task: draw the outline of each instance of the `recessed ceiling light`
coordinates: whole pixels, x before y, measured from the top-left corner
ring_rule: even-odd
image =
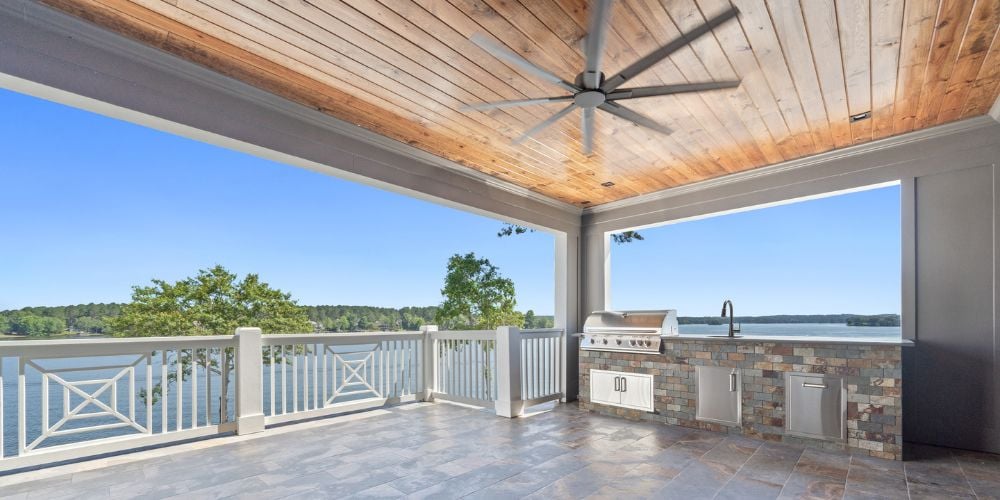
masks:
[[[871,117],[871,111],[867,111],[865,112],[853,115],[850,116],[850,121],[851,123],[867,119]]]
[[[601,184],[602,186],[607,187],[611,187],[615,185],[614,182],[609,181]]]

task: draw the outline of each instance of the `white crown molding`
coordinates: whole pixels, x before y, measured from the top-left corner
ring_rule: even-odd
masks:
[[[994,126],[996,122],[992,117],[984,115],[861,144],[847,147],[736,173],[607,203],[583,209],[584,215],[596,214],[670,198],[757,178],[809,167],[838,160],[938,137]],[[993,110],[1000,112],[996,103]]]
[[[69,37],[121,57],[165,69],[184,78],[254,103],[330,131],[412,159],[419,162],[446,169],[494,188],[550,206],[576,216],[582,215],[582,208],[497,178],[371,131],[359,126],[294,102],[160,50],[125,38],[100,27],[30,0],[0,2],[0,11],[14,15],[33,25],[52,27]]]

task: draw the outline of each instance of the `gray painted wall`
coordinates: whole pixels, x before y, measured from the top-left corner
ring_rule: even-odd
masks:
[[[916,236],[917,344],[908,354],[904,383],[904,437],[912,441],[1000,452],[1000,409],[997,405],[1000,380],[996,375],[1000,369],[995,320],[996,304],[996,178],[997,170],[992,164],[920,177],[915,180]]]

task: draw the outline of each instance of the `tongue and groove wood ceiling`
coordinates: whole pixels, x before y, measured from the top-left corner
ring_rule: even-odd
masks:
[[[737,22],[727,22],[629,82],[632,86],[743,79],[739,88],[628,101],[624,103],[675,130],[667,137],[604,113],[598,114],[593,156],[582,155],[579,111],[519,146],[510,141],[562,107],[562,103],[481,112],[460,110],[463,104],[566,94],[560,88],[527,75],[490,55],[469,41],[471,34],[482,33],[570,82],[583,67],[582,44],[588,19],[587,0],[41,0],[49,5],[274,93],[468,167],[577,206],[591,206],[988,113],[1000,90],[999,0],[617,0],[612,7],[605,51],[605,74],[610,75],[733,5],[741,11]],[[871,118],[852,123],[849,116],[870,111]]]

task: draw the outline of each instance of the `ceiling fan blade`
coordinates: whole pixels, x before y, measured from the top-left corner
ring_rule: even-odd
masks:
[[[710,32],[714,28],[737,16],[739,12],[735,7],[710,19],[704,24],[687,33],[685,33],[658,49],[643,57],[631,65],[606,80],[601,86],[601,90],[608,93],[616,89],[630,79],[641,73],[667,57],[672,53],[690,43],[699,37]]]
[[[460,107],[461,110],[482,110],[499,109],[513,107],[543,104],[557,102],[565,102],[573,100],[573,96],[559,96],[555,97],[537,98],[514,100],[509,100],[493,102],[466,104]]]
[[[639,87],[616,90],[606,95],[606,99],[611,100],[619,100],[684,93],[705,91],[738,87],[741,81],[721,81],[719,82],[706,82],[679,84],[645,87]]]
[[[598,107],[603,110],[619,117],[630,121],[640,126],[668,135],[672,133],[671,129],[646,116],[619,105],[619,104],[608,101]]]
[[[561,79],[557,76],[537,66],[526,59],[502,46],[480,33],[475,33],[469,39],[483,50],[500,59],[517,66],[538,78],[560,86],[570,92],[576,93],[581,89],[572,84]]]
[[[609,17],[612,0],[593,0],[591,8],[588,30],[585,43],[586,68],[583,74],[583,86],[588,89],[595,89],[600,86],[601,64],[604,51],[604,47],[609,21]]]
[[[581,124],[582,132],[583,154],[588,156],[593,153],[593,146],[595,119],[595,108],[582,108],[582,120]]]
[[[546,128],[565,116],[578,106],[574,103],[573,103],[566,107],[534,126],[525,132],[519,137],[513,140],[513,144],[519,144]]]

